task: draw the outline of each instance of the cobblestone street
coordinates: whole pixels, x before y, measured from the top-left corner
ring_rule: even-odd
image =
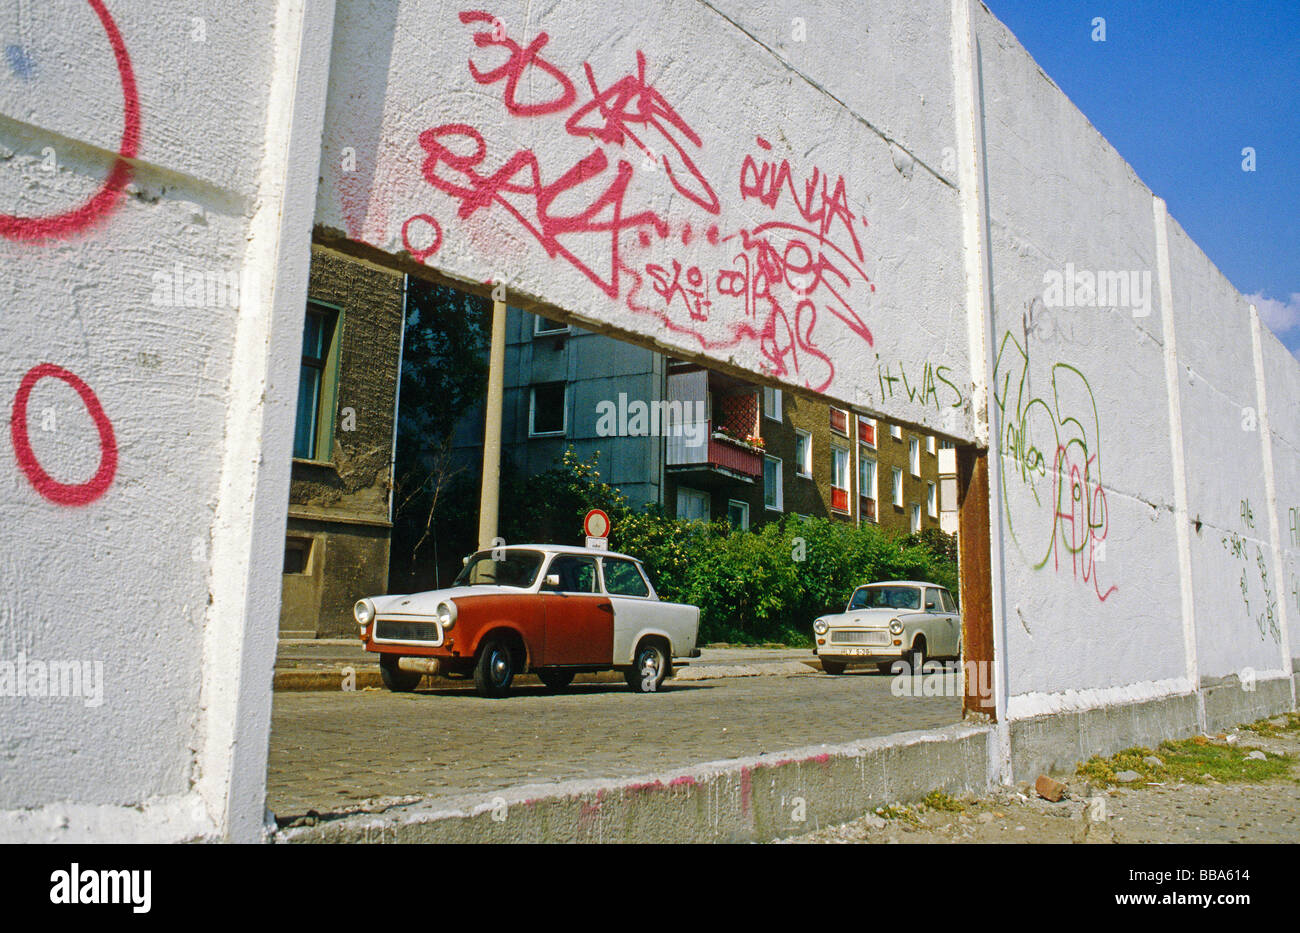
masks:
[[[703,762],[940,726],[960,720],[960,697],[893,697],[890,677],[862,671],[834,677],[810,671],[804,674],[734,677],[670,684],[660,694],[635,695],[621,684],[579,684],[558,695],[536,687],[520,687],[506,700],[481,699],[470,686],[395,695],[384,691],[280,693],[275,696],[268,776],[268,807],[282,820],[313,809],[322,813],[351,808],[369,798],[480,793],[522,784],[589,778],[623,777]]]

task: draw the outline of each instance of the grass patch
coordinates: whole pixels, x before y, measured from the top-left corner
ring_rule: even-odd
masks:
[[[1265,781],[1288,778],[1295,763],[1294,756],[1270,753],[1263,759],[1252,759],[1247,757],[1255,748],[1214,741],[1201,735],[1188,739],[1161,743],[1156,750],[1140,747],[1126,749],[1106,758],[1094,756],[1078,766],[1075,773],[1096,785],[1111,786],[1142,786],[1146,782],[1180,782],[1202,784],[1211,779],[1220,783],[1248,781]],[[1127,783],[1118,781],[1117,775],[1125,771],[1137,772],[1139,780]],[[1146,762],[1148,757],[1161,759],[1159,765]]]
[[[1278,717],[1266,717],[1241,728],[1262,736],[1274,736],[1286,733],[1300,731],[1300,713],[1287,712]]]
[[[890,820],[897,820],[917,825],[923,825],[915,811],[910,807],[894,804],[876,807],[875,814],[883,819]]]
[[[966,809],[966,804],[942,791],[938,790],[933,790],[921,801],[921,805],[927,809],[936,811],[960,813]]]

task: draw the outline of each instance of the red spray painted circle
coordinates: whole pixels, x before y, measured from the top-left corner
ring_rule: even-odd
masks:
[[[11,416],[11,436],[18,464],[38,493],[50,501],[63,505],[85,505],[99,498],[113,481],[117,469],[118,455],[113,428],[97,396],[84,381],[70,371],[53,364],[43,363],[33,368],[24,376],[14,400]],[[89,481],[79,484],[64,484],[53,479],[40,465],[31,446],[27,423],[27,408],[30,395],[36,383],[46,377],[57,378],[69,385],[80,397],[98,430],[100,443],[100,462],[97,472]]]
[[[133,173],[128,161],[138,154],[141,123],[138,91],[130,58],[118,28],[101,0],[87,0],[104,28],[114,54],[123,90],[123,131],[117,159],[101,187],[89,200],[73,210],[47,217],[31,218],[0,213],[0,236],[17,240],[39,240],[69,236],[91,226],[112,210]]]
[[[404,246],[415,261],[422,264],[439,249],[442,244],[442,230],[436,219],[427,214],[416,214],[406,220],[403,225],[401,233]],[[428,246],[421,248],[414,247],[410,239],[410,226],[417,220],[421,221],[429,226],[432,239]]]

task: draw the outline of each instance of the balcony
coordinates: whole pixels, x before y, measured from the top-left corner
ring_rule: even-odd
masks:
[[[831,487],[831,510],[847,514],[849,513],[849,494],[848,490],[835,487]]]
[[[759,479],[763,473],[763,452],[749,445],[714,430],[710,421],[707,425],[707,443],[691,444],[692,438],[684,436],[671,436],[667,438],[666,464],[671,469],[683,471],[694,470],[714,471],[725,476],[751,483]]]
[[[862,520],[878,521],[876,511],[876,501],[874,498],[860,497],[860,513]]]

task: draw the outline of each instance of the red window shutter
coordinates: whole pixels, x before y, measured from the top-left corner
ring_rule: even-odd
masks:
[[[838,409],[830,408],[830,425],[831,429],[842,434],[847,434],[847,413]]]

